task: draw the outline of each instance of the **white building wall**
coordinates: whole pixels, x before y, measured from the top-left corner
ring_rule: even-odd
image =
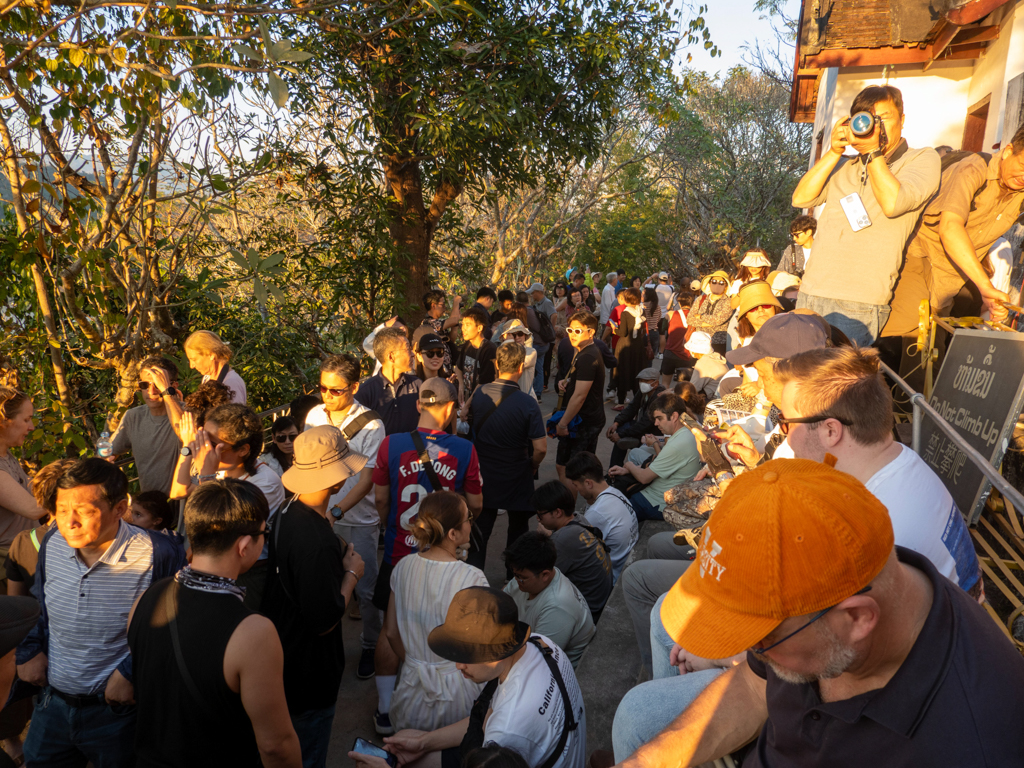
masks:
[[[969,104],[969,94],[974,66],[973,62],[936,62],[926,73],[921,65],[902,65],[889,68],[886,78],[881,67],[842,68],[837,81],[833,123],[841,116],[847,116],[855,96],[866,86],[888,84],[899,88],[903,95],[905,120],[903,134],[911,147],[939,146],[945,144],[959,149],[962,139],[964,122]]]

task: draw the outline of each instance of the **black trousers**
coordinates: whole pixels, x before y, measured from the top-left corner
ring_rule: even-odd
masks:
[[[467,558],[467,562],[483,570],[485,563],[487,544],[497,516],[498,509],[484,507],[476,521],[476,525],[480,533],[480,549],[476,548],[475,541],[471,546]],[[508,510],[508,529],[506,541],[506,548],[521,535],[529,530],[529,520],[536,513],[532,511],[518,511]]]

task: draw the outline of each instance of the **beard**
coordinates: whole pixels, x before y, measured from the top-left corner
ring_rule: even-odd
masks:
[[[819,680],[837,678],[848,670],[856,660],[857,654],[855,648],[843,644],[831,629],[826,624],[816,627],[823,645],[816,656],[821,668],[817,673],[800,673],[781,666],[765,655],[764,659],[779,679],[785,682],[793,684],[803,684],[815,682]]]

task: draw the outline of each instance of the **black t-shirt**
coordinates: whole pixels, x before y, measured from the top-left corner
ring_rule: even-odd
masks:
[[[576,383],[589,381],[593,383],[578,413],[586,427],[603,426],[605,422],[604,402],[605,364],[597,344],[592,343],[577,354],[574,362],[571,366],[562,404],[567,407],[575,390]]]
[[[476,386],[490,383],[494,381],[496,377],[495,359],[497,347],[494,343],[484,340],[478,349],[468,342],[465,343],[460,353],[457,365],[462,371],[463,381],[463,393],[466,398],[470,397]]]
[[[899,561],[924,573],[932,585],[934,600],[922,629],[907,658],[884,687],[843,700],[822,703],[816,683],[794,684],[781,681],[753,652],[746,657],[752,671],[767,682],[766,698],[769,716],[752,753],[743,761],[744,768],[767,766],[934,766],[1024,766],[1024,660],[980,605],[956,585],[938,573],[927,557],[897,546]]]
[[[41,525],[34,529],[19,532],[15,537],[10,548],[4,565],[7,576],[10,581],[24,582],[29,590],[34,584],[35,573],[38,561],[39,547],[50,525]],[[31,537],[35,532],[35,540]]]
[[[341,624],[346,604],[340,590],[345,571],[341,544],[328,521],[304,504],[294,500],[287,510],[277,515],[271,535],[266,587],[261,611],[273,621],[279,633],[284,651],[284,686],[289,710],[294,714],[330,707],[336,702],[345,660]]]
[[[546,433],[539,404],[514,382],[500,380],[482,386],[471,399],[470,416],[473,427],[472,439],[477,451],[483,485],[483,505],[487,508],[501,508],[516,511],[533,511],[531,500],[534,489],[532,462],[532,440],[546,437]],[[496,411],[493,406],[505,395]],[[482,420],[483,430],[477,430]]]

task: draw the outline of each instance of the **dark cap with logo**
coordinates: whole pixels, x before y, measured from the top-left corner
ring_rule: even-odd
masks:
[[[426,405],[438,405],[445,404],[457,401],[457,393],[454,386],[447,380],[439,377],[436,377],[425,380],[422,384],[419,391],[419,403]]]
[[[790,313],[782,313],[774,316],[764,323],[754,336],[748,346],[732,350],[726,354],[726,361],[732,365],[749,365],[764,358],[772,358],[785,359],[804,352],[826,347],[826,336],[821,323],[812,316]]]

